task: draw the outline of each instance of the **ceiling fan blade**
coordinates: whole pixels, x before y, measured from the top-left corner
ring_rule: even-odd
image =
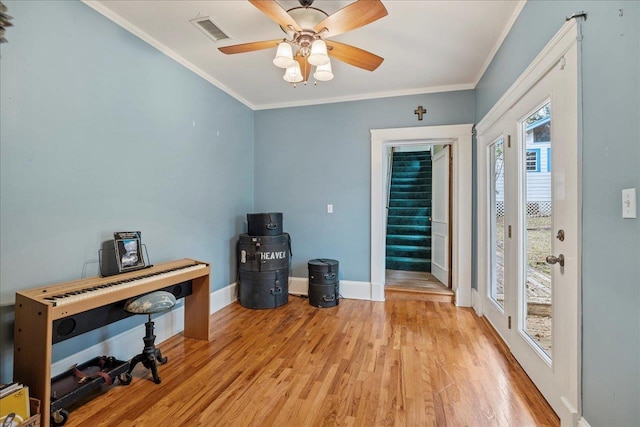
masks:
[[[295,31],[301,31],[301,29],[295,20],[274,0],[249,0],[249,2],[285,29],[290,26],[294,28]]]
[[[301,73],[304,79],[303,82],[307,82],[310,74],[311,68],[311,66],[306,59],[306,58],[301,57],[300,55],[296,55],[295,60],[299,63],[300,67]]]
[[[283,39],[278,39],[276,40],[272,40],[256,42],[247,43],[221,47],[219,49],[222,53],[229,54],[233,54],[249,52],[277,47],[277,46]]]
[[[387,15],[388,13],[385,7],[380,0],[358,0],[337,11],[320,22],[314,28],[315,32],[320,32],[326,28],[327,32],[322,33],[322,38],[328,38],[369,24]]]
[[[328,47],[328,54],[333,57],[348,64],[370,71],[374,71],[385,59],[381,57],[369,52],[353,46],[329,40],[325,40]]]

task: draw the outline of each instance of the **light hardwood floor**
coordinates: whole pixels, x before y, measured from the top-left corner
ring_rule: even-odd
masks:
[[[153,384],[146,369],[139,365],[129,386],[113,386],[110,390],[71,412],[67,426],[334,426],[546,426],[559,426],[559,420],[515,360],[507,354],[488,327],[472,310],[441,302],[392,300],[384,302],[341,300],[338,306],[329,308],[312,308],[306,299],[291,297],[286,305],[270,310],[251,310],[234,303],[211,316],[212,341],[206,342],[175,336],[159,345],[169,362],[160,366],[161,385]]]

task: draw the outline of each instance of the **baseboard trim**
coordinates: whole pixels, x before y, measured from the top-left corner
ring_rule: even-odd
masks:
[[[373,300],[378,301],[372,297],[373,291],[373,284],[367,282],[355,281],[339,280],[339,292],[342,297],[348,299]],[[295,295],[301,295],[308,296],[309,283],[308,278],[296,277],[291,277],[289,280],[289,293]],[[384,291],[382,294],[384,301]]]
[[[483,311],[479,293],[478,293],[477,289],[472,289],[471,292],[471,305],[474,310],[479,317],[483,317]]]
[[[51,368],[52,376],[60,374],[70,369],[74,365],[101,355],[113,356],[120,360],[128,360],[141,351],[142,345],[142,338],[145,333],[145,328],[143,324],[126,331],[70,356],[53,363]],[[156,344],[160,344],[167,339],[183,331],[184,327],[184,301],[179,299],[179,306],[166,314],[154,317]],[[237,298],[237,284],[233,283],[223,288],[212,292],[210,298],[210,315],[234,302]]]
[[[459,307],[472,307],[472,290],[470,286],[462,286],[458,285],[454,290],[455,294],[455,305]]]
[[[580,418],[577,425],[579,427],[591,427],[589,423],[587,422],[585,418]]]
[[[569,399],[564,396],[561,396],[560,399],[562,405],[561,406],[558,415],[561,421],[561,425],[572,426],[577,426],[580,424],[581,420],[576,407]]]

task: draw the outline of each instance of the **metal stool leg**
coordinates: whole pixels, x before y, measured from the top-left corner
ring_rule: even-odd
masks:
[[[161,380],[158,374],[156,359],[161,365],[167,362],[168,358],[162,356],[160,350],[155,347],[154,322],[151,321],[151,315],[149,314],[149,320],[145,324],[146,333],[143,339],[145,345],[143,351],[132,359],[129,367],[128,374],[130,374],[138,363],[142,362],[146,369],[150,369],[152,374],[153,379],[156,384],[160,384]]]

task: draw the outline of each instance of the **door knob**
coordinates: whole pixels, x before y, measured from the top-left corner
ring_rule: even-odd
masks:
[[[565,259],[563,254],[561,254],[557,257],[552,255],[546,257],[546,262],[549,264],[554,264],[559,263],[561,267],[564,267]]]

